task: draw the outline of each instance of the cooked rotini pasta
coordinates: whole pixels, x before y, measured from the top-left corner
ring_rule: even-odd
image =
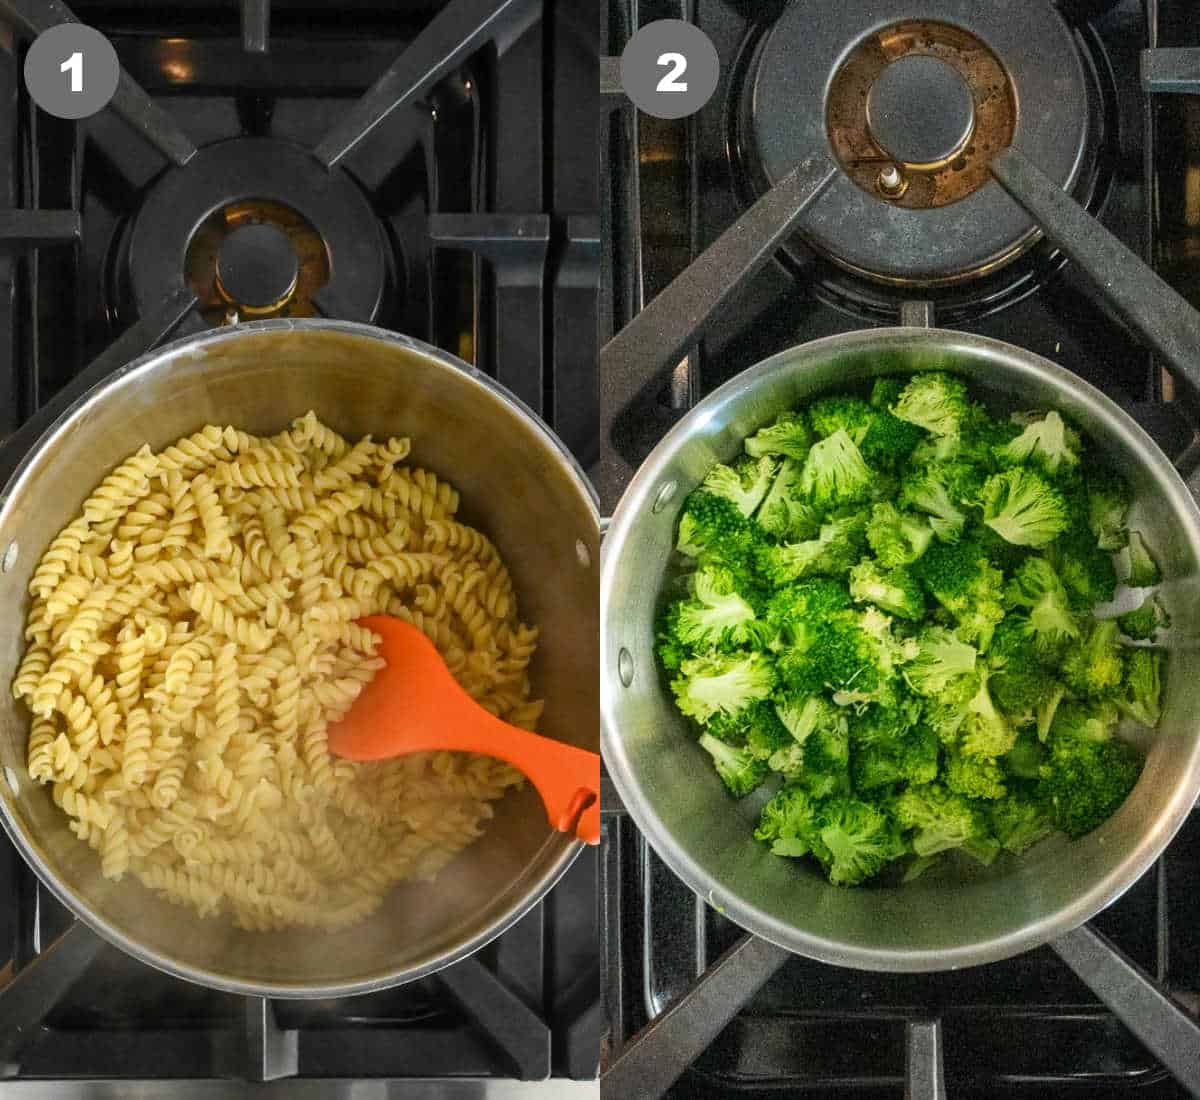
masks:
[[[481,533],[457,521],[458,491],[429,471],[402,465],[410,451],[409,439],[348,441],[309,413],[272,438],[258,438],[232,427],[209,426],[154,455],[146,446],[113,470],[48,548],[33,575],[24,656],[11,689],[32,711],[27,767],[31,778],[48,786],[76,836],[94,849],[105,877],[133,876],[150,890],[208,916],[226,913],[243,928],[343,927],[366,918],[399,880],[430,878],[483,832],[498,800],[523,777],[490,756],[424,752],[390,761],[356,763],[333,757],[327,749],[327,724],[345,714],[382,662],[374,653],[379,639],[355,620],[379,612],[401,617],[429,635],[464,688],[493,713],[532,730],[542,713],[527,677],[538,631],[519,622],[512,582],[496,547]]]

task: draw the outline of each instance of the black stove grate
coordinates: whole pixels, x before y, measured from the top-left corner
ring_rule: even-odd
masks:
[[[961,973],[913,976],[863,974],[793,957],[740,931],[691,893],[653,853],[609,784],[603,790],[604,828],[601,869],[606,1082],[616,1089],[640,1071],[646,1097],[762,1096],[932,1095],[933,1050],[943,1050],[950,1095],[969,1097],[1182,1097],[1186,1092],[1134,1034],[1146,1029],[1157,996],[1146,975],[1194,1013],[1200,1008],[1200,821],[1194,813],[1166,854],[1138,885],[1067,943]],[[1169,453],[1187,459],[1197,417],[1175,395],[1158,363],[1178,364],[1179,346],[1139,315],[1136,301],[1118,308],[1083,275],[1089,247],[1105,239],[1086,222],[1068,226],[1060,208],[1031,208],[1050,239],[992,278],[965,290],[888,292],[866,287],[816,259],[804,266],[768,259],[747,279],[736,264],[717,265],[718,279],[692,280],[670,314],[708,317],[710,304],[721,298],[719,319],[651,348],[650,327],[602,352],[602,497],[610,510],[642,458],[699,397],[763,358],[793,344],[869,325],[923,317],[1025,346],[1059,362],[1131,407]],[[747,208],[729,127],[729,90],[742,52],[783,7],[721,0],[612,0],[608,3],[603,193],[607,251],[601,297],[603,337],[619,333],[726,230]],[[1200,98],[1149,97],[1139,84],[1140,53],[1149,46],[1199,44],[1187,4],[1104,0],[1060,6],[1095,77],[1104,107],[1089,216],[1197,300],[1200,212],[1188,183],[1200,158]],[[691,18],[714,40],[722,60],[722,83],[709,106],[686,122],[664,122],[636,114],[620,95],[615,60],[634,28],[658,18]],[[1147,57],[1164,90],[1200,91],[1200,49]],[[1118,959],[1131,961],[1142,973],[1123,967],[1116,985],[1143,998],[1139,1010],[1118,1016],[1093,993],[1098,969]],[[1195,1034],[1150,1027],[1148,1037],[1195,1067]],[[773,252],[748,232],[741,241],[743,264]],[[791,185],[793,204],[820,183],[820,167]],[[1157,286],[1158,309],[1176,319],[1192,317]],[[1017,192],[1030,180],[1024,165],[1002,169]],[[670,332],[670,320],[660,313],[657,332]]]
[[[269,177],[249,178],[225,195],[193,171],[228,142],[282,142],[361,203],[380,239],[380,285],[362,294],[352,284],[372,260],[342,251],[344,279],[333,275],[313,298],[313,312],[395,328],[462,356],[505,384],[554,427],[586,467],[596,457],[596,330],[599,245],[595,142],[598,12],[593,5],[536,0],[456,0],[393,5],[289,2],[187,3],[151,9],[80,1],[73,15],[102,29],[117,49],[124,75],[110,109],[80,125],[49,118],[33,108],[19,81],[24,48],[37,30],[73,17],[57,0],[2,0],[0,21],[16,28],[0,53],[0,351],[11,367],[0,373],[0,465],[15,464],[63,402],[168,337],[199,331],[223,320],[184,278],[182,262],[194,224],[143,235],[162,244],[168,275],[150,288],[137,284],[143,258],[128,254],[139,216],[165,179],[177,203],[275,199]],[[0,944],[12,944],[0,998],[0,1053],[7,1067],[1,1090],[46,1080],[114,1078],[161,1095],[214,1078],[302,1082],[365,1078],[411,1082],[416,1095],[474,1096],[481,1082],[560,1080],[549,1087],[571,1096],[569,1079],[594,1077],[600,1012],[595,939],[595,854],[586,851],[542,904],[476,956],[430,978],[370,996],[324,1001],[272,1001],[215,992],[167,977],[104,945],[57,903],[5,842],[0,862]],[[302,216],[311,196],[293,187]]]

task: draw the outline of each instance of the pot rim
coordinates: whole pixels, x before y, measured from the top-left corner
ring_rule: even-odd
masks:
[[[175,960],[128,937],[97,914],[83,897],[58,878],[26,837],[25,827],[15,818],[7,797],[0,799],[0,821],[11,842],[47,889],[79,920],[100,937],[141,962],[181,979],[230,993],[252,996],[304,999],[340,997],[374,992],[420,979],[470,957],[512,927],[547,895],[578,857],[585,845],[560,833],[551,834],[533,857],[535,865],[548,851],[559,850],[547,869],[524,885],[522,894],[482,932],[419,965],[397,969],[374,977],[328,984],[244,981]],[[501,383],[464,360],[428,343],[367,323],[319,318],[285,318],[253,321],[185,336],[155,347],[106,376],[72,399],[65,393],[48,404],[56,413],[28,448],[0,490],[0,528],[4,524],[7,505],[43,447],[69,423],[83,415],[117,383],[164,360],[231,341],[272,332],[338,332],[404,348],[443,369],[455,370],[505,403],[539,433],[565,473],[591,507],[599,540],[600,517],[598,492],[565,444],[526,403]]]
[[[1175,467],[1140,426],[1102,391],[1058,364],[1014,344],[953,329],[891,326],[836,334],[784,349],[730,379],[700,402],[667,433],[641,465],[621,497],[608,526],[601,551],[601,746],[605,766],[626,808],[659,857],[697,894],[742,928],[785,949],[822,962],[857,969],[891,972],[926,972],[957,969],[1001,960],[1045,944],[1091,919],[1126,892],[1158,859],[1200,798],[1200,741],[1195,748],[1185,781],[1179,784],[1166,808],[1128,858],[1064,906],[1013,932],[954,948],[913,950],[864,948],[813,934],[767,913],[755,903],[726,889],[664,829],[625,753],[620,731],[617,653],[610,650],[608,599],[623,546],[663,469],[685,440],[731,395],[750,388],[799,356],[811,356],[835,347],[848,351],[874,348],[891,351],[928,345],[946,350],[968,346],[1001,355],[1009,372],[1044,378],[1076,391],[1103,419],[1130,439],[1145,462],[1164,475],[1173,507],[1192,519],[1187,535],[1200,558],[1200,509]]]

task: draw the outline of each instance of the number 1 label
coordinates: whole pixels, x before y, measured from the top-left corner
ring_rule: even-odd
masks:
[[[60,72],[70,72],[70,92],[75,93],[83,93],[83,56],[82,52],[76,51],[60,64]]]

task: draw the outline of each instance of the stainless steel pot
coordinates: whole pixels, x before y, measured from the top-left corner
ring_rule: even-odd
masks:
[[[827,338],[782,352],[737,377],[705,399],[667,435],[642,466],[620,501],[604,543],[602,567],[601,707],[603,756],[621,798],[655,850],[696,893],[743,927],[785,948],[830,963],[873,970],[924,971],[956,968],[999,959],[1039,945],[1079,925],[1114,900],[1148,869],[1179,827],[1200,793],[1200,724],[1196,720],[1200,657],[1188,640],[1200,633],[1200,512],[1170,462],[1131,418],[1100,392],[1046,359],[1001,342],[953,331],[903,328],[867,330]],[[776,858],[751,837],[762,796],[734,802],[685,727],[654,658],[653,625],[671,559],[678,506],[714,463],[732,458],[744,438],[785,409],[829,391],[864,386],[875,375],[924,369],[951,369],[1011,407],[1055,407],[1072,416],[1130,479],[1137,495],[1133,521],[1159,555],[1165,576],[1163,597],[1174,618],[1163,718],[1136,789],[1115,816],[1095,832],[1073,843],[1056,836],[1018,860],[1003,859],[990,868],[947,863],[904,887],[849,890],[832,886],[805,863]]]
[[[542,639],[532,672],[535,691],[547,699],[543,733],[594,750],[597,746],[598,508],[590,486],[566,449],[517,399],[468,365],[432,347],[365,325],[319,321],[266,321],[217,331],[158,349],[102,381],[62,411],[31,448],[0,495],[0,604],[5,610],[0,631],[0,762],[8,782],[0,785],[0,814],[15,845],[49,889],[100,935],[147,963],[189,980],[237,992],[289,997],[329,997],[365,992],[420,977],[465,957],[511,925],[546,893],[578,854],[581,844],[549,829],[539,798],[531,787],[504,800],[485,836],[454,861],[434,883],[398,887],[371,920],[342,932],[249,933],[159,901],[135,882],[104,880],[94,853],[75,839],[45,789],[28,780],[24,765],[29,716],[6,689],[21,655],[28,581],[43,550],[107,469],[148,441],[156,449],[207,423],[232,423],[252,432],[273,433],[310,408],[345,435],[412,435],[412,460],[453,481],[463,494],[462,518],[490,534],[512,570],[524,619],[542,626]]]

